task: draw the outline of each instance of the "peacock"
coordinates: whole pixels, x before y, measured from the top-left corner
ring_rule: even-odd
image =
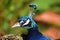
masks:
[[[52,40],[52,39],[45,36],[41,32],[39,32],[39,30],[38,30],[38,26],[36,23],[32,18],[33,15],[34,15],[34,12],[33,11],[31,11],[31,14],[28,16],[19,17],[17,23],[12,26],[13,29],[14,27],[21,27],[24,28],[28,30],[28,34],[26,35],[23,34],[21,35],[23,37],[23,40]],[[35,10],[37,10],[36,5],[35,4],[31,4],[29,6]],[[32,10],[32,9],[31,9]]]

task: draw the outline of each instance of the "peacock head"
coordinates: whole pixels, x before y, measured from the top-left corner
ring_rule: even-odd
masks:
[[[22,27],[28,29],[37,27],[35,26],[36,24],[34,21],[31,16],[22,16],[24,17],[20,17],[18,20],[18,22],[13,25],[12,28],[17,27]]]

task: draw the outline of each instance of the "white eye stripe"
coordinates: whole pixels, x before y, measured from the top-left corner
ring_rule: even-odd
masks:
[[[29,18],[24,25],[23,23],[23,26],[28,24],[30,22]]]
[[[19,22],[22,23],[24,21]]]

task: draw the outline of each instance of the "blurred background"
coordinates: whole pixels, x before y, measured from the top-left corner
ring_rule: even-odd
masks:
[[[30,10],[29,9],[29,4],[36,4],[37,6],[37,10],[39,11],[35,11],[36,13],[33,17],[33,18],[36,22],[38,24],[39,30],[40,31],[45,35],[48,37],[56,39],[60,39],[60,0],[0,0],[0,36],[2,36],[8,34],[14,33],[17,34],[21,34],[19,33],[23,34],[21,33],[27,34],[27,30],[22,28],[17,28],[11,29],[11,26],[16,22],[17,22],[18,17],[24,16],[28,15]],[[19,30],[20,30],[20,31],[19,32]],[[23,31],[23,32],[22,33],[22,31]]]

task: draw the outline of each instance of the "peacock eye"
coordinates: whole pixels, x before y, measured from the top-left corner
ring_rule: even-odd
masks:
[[[26,19],[22,21],[24,22],[25,24],[27,20],[28,19]]]
[[[25,20],[27,20],[26,18]]]

